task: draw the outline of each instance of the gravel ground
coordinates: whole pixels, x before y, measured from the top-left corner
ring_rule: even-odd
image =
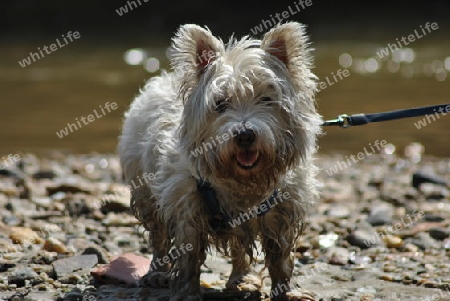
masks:
[[[308,225],[297,247],[293,284],[315,293],[315,300],[450,300],[450,189],[440,182],[450,183],[450,159],[417,156],[401,157],[386,154],[371,156],[352,165],[342,156],[320,156],[318,162],[323,170],[320,175],[324,184],[322,198],[308,218]],[[66,155],[55,153],[43,158],[23,154],[18,164],[10,164],[0,171],[0,300],[159,300],[167,300],[167,291],[153,291],[115,284],[102,284],[90,274],[92,268],[100,267],[122,254],[129,253],[151,258],[151,250],[147,247],[143,230],[128,210],[129,194],[114,192],[127,190],[121,182],[121,172],[117,157],[113,155]],[[202,278],[204,286],[219,289],[224,287],[226,276],[232,270],[228,259],[214,252],[208,259]],[[208,300],[259,300],[258,294],[226,295],[208,289]],[[263,268],[263,256],[259,254],[257,268]],[[330,168],[338,166],[339,161],[342,168],[330,175]],[[268,291],[266,278],[262,290],[263,297]],[[109,193],[115,196],[104,199]],[[351,166],[344,169],[344,162]],[[149,293],[153,297],[141,297]]]

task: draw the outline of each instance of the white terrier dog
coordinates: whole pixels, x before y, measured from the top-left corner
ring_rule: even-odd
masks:
[[[208,30],[196,25],[182,25],[173,40],[174,53],[171,61],[174,72],[151,78],[126,114],[118,149],[126,180],[130,184],[148,174],[154,174],[154,179],[132,189],[131,207],[135,215],[150,233],[150,241],[154,251],[151,269],[140,283],[151,286],[171,286],[171,301],[203,300],[199,280],[201,266],[211,243],[232,258],[233,270],[226,285],[227,289],[242,289],[249,280],[256,239],[260,239],[272,284],[272,300],[301,300],[302,293],[290,290],[289,283],[294,267],[292,252],[302,227],[307,207],[317,198],[318,193],[313,156],[316,151],[316,139],[321,130],[322,119],[315,109],[316,76],[311,72],[311,56],[303,26],[293,22],[276,26],[260,40],[245,37],[240,40],[233,39],[226,45]],[[174,250],[184,250],[173,257]],[[237,221],[244,216],[248,218],[243,221]]]

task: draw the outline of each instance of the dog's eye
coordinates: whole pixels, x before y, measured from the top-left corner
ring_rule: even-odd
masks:
[[[268,97],[263,97],[258,100],[262,103],[266,104],[266,105],[270,106],[273,102],[272,98]]]
[[[221,99],[217,101],[216,104],[215,110],[219,113],[223,113],[226,109],[228,105],[228,103],[226,99]]]

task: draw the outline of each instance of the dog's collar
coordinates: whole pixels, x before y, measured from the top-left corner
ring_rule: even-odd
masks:
[[[217,198],[215,192],[210,183],[205,181],[202,179],[197,179],[197,186],[198,190],[202,195],[204,201],[206,205],[208,211],[210,215],[209,223],[214,232],[218,232],[223,229],[231,227],[230,223],[232,219],[228,214],[224,213],[221,209]],[[274,206],[274,202],[278,194],[278,190],[275,190],[270,197],[262,202],[258,207],[257,216],[263,216]]]

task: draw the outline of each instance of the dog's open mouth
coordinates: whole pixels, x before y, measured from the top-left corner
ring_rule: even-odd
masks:
[[[242,151],[238,153],[236,158],[239,166],[244,169],[249,169],[253,167],[257,164],[258,158],[258,152],[255,150],[248,150],[248,149]]]

